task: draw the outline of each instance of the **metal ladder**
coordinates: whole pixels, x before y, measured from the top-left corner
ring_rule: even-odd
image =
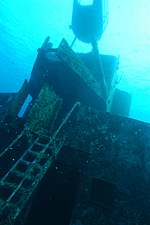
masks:
[[[0,187],[5,190],[9,193],[7,199],[0,198],[0,214],[3,215],[5,214],[5,211],[7,211],[7,218],[4,218],[3,221],[0,221],[0,224],[13,224],[15,220],[38,185],[41,180],[53,161],[56,157],[61,148],[64,144],[65,140],[65,136],[60,137],[56,137],[56,132],[52,136],[46,139],[45,137],[37,137],[31,145],[26,149],[25,149],[24,153],[1,180],[0,183]],[[10,144],[7,149],[4,150],[1,156],[7,152],[7,150],[11,147],[24,135],[26,131],[22,131],[22,132],[13,142],[13,144]],[[41,141],[44,140],[44,144],[43,141]]]
[[[10,225],[14,224],[16,218],[19,214],[25,205],[43,177],[49,168],[54,159],[56,159],[59,152],[62,147],[65,143],[66,139],[66,135],[60,135],[59,132],[70,117],[75,108],[81,104],[77,101],[67,114],[58,128],[53,134],[49,135],[43,135],[37,134],[36,137],[33,141],[31,141],[30,145],[26,150],[25,148],[23,154],[9,170],[0,181],[0,191],[4,192],[6,196],[0,198],[0,225],[3,224]],[[24,129],[18,136],[0,155],[1,158],[5,154],[20,140],[23,135],[26,135],[29,140],[31,136],[36,133],[30,129],[30,124],[26,123]]]

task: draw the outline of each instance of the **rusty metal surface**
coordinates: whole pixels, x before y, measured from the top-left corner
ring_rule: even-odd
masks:
[[[62,102],[58,95],[56,95],[52,88],[51,88],[45,83],[39,94],[33,107],[30,112],[25,124],[26,129],[30,129],[29,130],[39,134],[42,134],[46,131],[44,130],[50,131],[54,123],[58,112],[61,106]]]
[[[78,186],[77,197],[71,224],[75,224],[79,219],[84,224],[90,225],[91,224],[97,225],[98,224],[136,224],[137,220],[141,224],[148,224],[150,212],[149,204],[150,194],[150,166],[150,124],[145,123],[128,118],[96,111],[87,107],[81,106],[70,132],[70,136],[68,141],[68,145],[74,148],[90,153],[89,159],[86,163],[80,182]],[[106,181],[110,187],[114,186],[111,197],[114,206],[108,207],[107,201],[106,197],[103,204],[98,204],[95,197],[91,200],[92,179],[94,178]],[[104,192],[99,194],[97,197],[105,195],[107,196],[102,187],[98,186],[100,192]]]
[[[112,102],[116,85],[117,79],[117,74],[116,70],[117,70],[118,61],[116,57],[114,56],[104,55],[100,55],[100,66],[101,68],[98,75],[97,72],[97,68],[94,55],[93,56],[92,52],[87,54],[81,54],[77,55],[69,46],[67,42],[63,39],[58,48],[57,53],[60,58],[78,75],[81,77],[81,78],[87,85],[89,87],[97,94],[105,106],[105,112],[106,111],[110,112]],[[98,79],[97,76],[102,77],[102,73],[104,77],[105,75],[106,86],[105,88],[101,86],[103,86],[101,80]],[[105,92],[107,92],[107,96],[106,94]],[[103,111],[103,107],[101,107]],[[106,89],[105,91],[103,90]]]
[[[90,71],[84,64],[80,58],[76,54],[69,46],[65,39],[63,39],[58,48],[57,53],[60,58],[72,69],[90,86],[102,99],[103,97],[102,92],[99,84],[93,76]]]

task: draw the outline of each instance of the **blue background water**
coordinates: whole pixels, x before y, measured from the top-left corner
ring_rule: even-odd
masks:
[[[29,80],[32,67],[36,58],[37,54],[36,50],[43,44],[43,42],[48,35],[51,37],[50,41],[54,44],[53,47],[57,47],[64,36],[70,45],[75,37],[69,27],[71,23],[72,7],[73,0],[1,0],[0,3],[0,92],[17,92],[26,78]],[[149,24],[150,0],[109,0],[109,23],[102,38],[99,42],[99,53],[119,56],[120,63],[118,73],[119,77],[123,76],[117,87],[132,94],[132,103],[130,117],[150,123],[150,33]],[[76,40],[73,50],[77,52],[87,52],[91,50],[91,46]]]

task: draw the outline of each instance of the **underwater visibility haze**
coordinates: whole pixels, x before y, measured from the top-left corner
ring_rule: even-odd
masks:
[[[149,225],[150,217],[150,33],[149,24],[150,0],[91,0],[0,0],[0,224],[15,225],[39,225],[43,224],[62,225],[134,224],[139,225]],[[109,1],[109,20],[106,29],[101,37],[107,13],[102,13],[102,9],[107,12],[107,5]],[[79,3],[85,5],[94,4],[86,7],[75,4]],[[79,38],[74,42],[75,35]],[[81,15],[79,24],[79,15]]]
[[[68,28],[71,23],[73,0],[35,0],[0,0],[0,66],[1,70],[0,77],[0,92],[18,92],[25,79],[29,80],[32,68],[37,55],[37,50],[42,44],[46,37],[49,36],[54,48],[57,48],[63,37],[71,44],[74,38],[72,30]],[[119,58],[118,80],[120,81],[116,88],[118,88],[132,94],[132,101],[130,117],[136,119],[150,123],[150,37],[149,20],[150,4],[149,0],[109,0],[109,21],[106,29],[99,43],[98,42],[100,54],[114,55]],[[72,48],[76,52],[87,52],[91,50],[91,45],[77,40]],[[87,1],[83,0],[83,5],[93,1]]]

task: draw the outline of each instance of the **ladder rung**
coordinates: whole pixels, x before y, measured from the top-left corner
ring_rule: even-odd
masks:
[[[14,190],[16,189],[18,185],[14,183],[4,181],[3,184],[5,187],[10,188]],[[20,187],[19,191],[25,192],[27,190],[23,187]]]
[[[34,151],[30,150],[27,151],[27,152],[35,156],[39,155],[39,152]]]
[[[28,166],[29,165],[32,163],[28,161],[21,158],[19,162],[23,164]]]
[[[17,184],[15,183],[4,181],[0,184],[3,184],[4,187],[14,189],[17,187]]]
[[[18,176],[19,177],[24,177],[25,175],[26,174],[19,171],[14,169],[14,170],[11,171],[11,174],[14,175]]]

